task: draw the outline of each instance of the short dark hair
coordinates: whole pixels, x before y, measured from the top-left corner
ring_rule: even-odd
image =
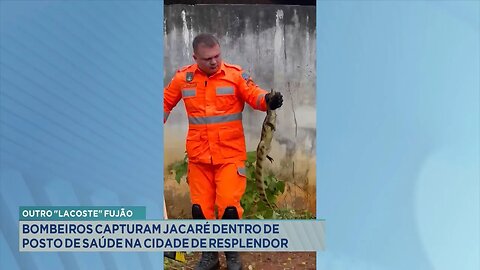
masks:
[[[206,45],[206,46],[211,48],[215,46],[216,45],[220,45],[217,39],[211,34],[205,33],[201,33],[194,38],[193,43],[193,50],[196,51],[199,45],[202,44]]]

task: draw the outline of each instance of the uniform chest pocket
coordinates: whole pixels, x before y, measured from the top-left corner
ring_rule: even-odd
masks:
[[[216,109],[219,110],[226,111],[232,108],[232,106],[236,103],[237,99],[235,95],[235,91],[233,86],[218,86],[220,87],[216,87]]]
[[[185,88],[181,90],[182,92],[182,98],[185,104],[185,106],[187,110],[189,113],[196,112],[200,109],[197,103],[197,90],[194,88]]]

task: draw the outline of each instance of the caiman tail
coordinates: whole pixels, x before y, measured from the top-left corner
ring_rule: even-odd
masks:
[[[265,184],[263,180],[263,172],[265,161],[268,158],[272,163],[273,159],[268,155],[271,149],[271,143],[273,138],[273,134],[276,128],[276,114],[275,110],[270,110],[267,104],[267,111],[266,116],[263,122],[261,135],[259,144],[258,144],[256,153],[257,153],[256,165],[255,172],[255,177],[257,186],[261,200],[272,209],[274,208],[268,200],[266,195]],[[273,88],[270,92],[273,97],[274,92]]]

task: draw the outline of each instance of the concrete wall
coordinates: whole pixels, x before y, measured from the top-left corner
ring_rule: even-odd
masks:
[[[315,102],[316,20],[314,6],[245,5],[170,5],[165,7],[164,41],[165,65],[164,83],[168,84],[178,67],[193,63],[191,43],[198,33],[207,32],[214,34],[220,39],[224,61],[242,66],[263,89],[273,88],[284,95],[284,105],[278,112],[277,125],[272,152],[278,172],[286,180],[315,183],[315,140],[316,134]],[[165,163],[168,164],[183,157],[185,149],[184,142],[188,124],[182,101],[180,102],[170,116],[165,129]],[[258,143],[262,122],[265,115],[246,106],[244,113],[244,126],[246,134],[247,151],[255,150]]]

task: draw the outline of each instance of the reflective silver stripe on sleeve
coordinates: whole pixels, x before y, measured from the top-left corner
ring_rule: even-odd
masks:
[[[196,89],[182,89],[182,97],[192,97],[196,95]]]
[[[257,97],[257,101],[256,103],[257,107],[261,107],[260,106],[262,99],[264,99],[264,98],[266,94],[261,94]]]
[[[170,113],[168,112],[164,112],[164,120],[165,122],[168,118]]]
[[[225,95],[234,94],[234,88],[232,87],[217,87],[216,90],[216,94],[219,95]]]
[[[192,124],[207,124],[222,123],[234,121],[238,120],[242,120],[242,112],[228,115],[213,116],[201,117],[189,117],[189,123]]]
[[[241,176],[246,176],[246,172],[245,167],[239,167],[237,170],[238,174],[243,175]]]

